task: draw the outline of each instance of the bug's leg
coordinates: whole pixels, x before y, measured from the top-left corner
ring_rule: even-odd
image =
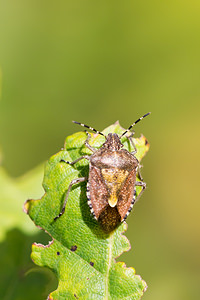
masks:
[[[89,143],[90,138],[91,140],[91,135],[86,131],[85,131],[87,135],[87,138],[85,142],[85,146],[93,152],[96,152],[96,149],[92,147]]]
[[[131,132],[131,135],[128,137],[127,137],[130,142],[134,148],[134,149],[135,150],[130,153],[133,154],[133,155],[137,153],[137,149],[133,141],[133,138],[134,132]]]
[[[138,165],[137,174],[138,178],[142,181],[143,181],[143,178],[141,174],[140,169],[142,166],[140,164]]]
[[[67,161],[63,159],[60,160],[60,162],[64,162],[68,164],[72,165],[76,163],[82,159],[85,159],[90,160],[90,156],[86,155],[84,155],[75,160],[71,162],[69,161]]]
[[[55,221],[64,214],[66,205],[67,204],[67,200],[71,189],[73,185],[87,180],[87,177],[81,177],[83,178],[78,178],[71,181],[68,188],[64,202],[61,210],[59,214],[60,215],[58,215],[54,218],[54,222]]]
[[[146,183],[145,182],[137,181],[135,182],[135,186],[141,186],[142,188],[141,192],[139,194],[135,200],[135,202],[138,201],[142,194],[146,188]]]

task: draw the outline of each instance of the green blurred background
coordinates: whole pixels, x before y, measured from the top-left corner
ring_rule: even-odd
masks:
[[[187,300],[200,298],[200,230],[199,174],[200,164],[199,160],[200,146],[199,136],[200,124],[200,1],[174,1],[76,1],[0,0],[0,63],[2,83],[0,106],[0,140],[1,152],[0,189],[1,212],[0,223],[0,299],[6,300],[45,299],[48,292],[56,288],[56,283],[50,271],[42,271],[30,261],[31,242],[47,242],[48,237],[36,230],[29,219],[22,211],[22,204],[27,198],[40,197],[43,192],[41,187],[43,167],[43,162],[62,147],[66,136],[81,129],[70,122],[73,120],[83,122],[101,130],[118,120],[125,129],[134,121],[145,113],[151,111],[151,115],[135,127],[136,135],[145,134],[151,145],[150,151],[144,159],[142,173],[148,187],[128,219],[129,227],[127,233],[132,245],[131,251],[119,257],[129,266],[133,266],[149,286],[143,300]]]

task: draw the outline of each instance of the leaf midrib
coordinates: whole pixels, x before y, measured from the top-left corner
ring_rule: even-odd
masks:
[[[105,283],[105,295],[104,300],[108,300],[110,298],[108,298],[110,294],[109,291],[109,275],[112,262],[112,257],[113,259],[112,255],[114,239],[114,234],[111,234],[109,239],[108,250],[109,248],[108,261],[108,265],[106,274]]]

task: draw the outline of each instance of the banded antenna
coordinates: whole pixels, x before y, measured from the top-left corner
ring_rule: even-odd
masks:
[[[105,137],[105,136],[102,132],[98,131],[95,129],[89,126],[82,123],[76,121],[72,121],[72,122],[81,126],[89,129],[97,133],[98,134],[99,134]]]
[[[120,137],[121,140],[122,136],[123,136],[129,131],[140,121],[151,113],[152,112],[149,112],[147,113],[134,122],[133,124],[129,126],[129,128],[125,131],[123,133]]]

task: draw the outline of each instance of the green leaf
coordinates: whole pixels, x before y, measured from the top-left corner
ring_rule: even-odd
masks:
[[[86,192],[86,182],[81,183],[73,186],[70,192],[67,203],[65,213],[58,219],[54,222],[54,218],[58,215],[61,210],[66,193],[71,180],[88,175],[88,161],[84,159],[72,166],[62,162],[61,159],[72,161],[85,154],[91,154],[91,151],[85,147],[86,132],[78,132],[66,138],[64,150],[51,157],[46,166],[43,184],[46,194],[39,200],[28,200],[25,204],[25,209],[35,224],[49,233],[53,239],[49,245],[34,244],[32,250],[32,259],[38,265],[47,267],[53,270],[58,278],[59,284],[57,290],[50,294],[49,299],[140,299],[146,287],[146,283],[138,276],[133,268],[127,268],[124,263],[118,262],[116,264],[115,258],[121,255],[124,251],[128,251],[130,248],[129,240],[122,234],[128,228],[125,222],[121,223],[119,227],[110,234],[104,232],[99,224],[91,214],[87,203]],[[149,149],[149,144],[143,135],[141,138],[133,140],[138,150],[137,155],[139,162]],[[90,143],[93,147],[100,148],[105,139],[102,135],[91,134],[92,136]],[[124,131],[117,122],[104,130],[104,135],[110,132],[120,134]],[[126,137],[122,137],[123,146],[130,151],[134,150]],[[136,193],[140,192],[141,188],[139,186]]]
[[[34,299],[41,300],[46,298],[52,288],[52,285],[56,287],[55,279],[52,275],[50,270],[42,269],[38,267],[35,267],[30,258],[31,245],[36,239],[46,244],[50,237],[45,233],[40,231],[34,226],[23,212],[23,204],[25,199],[33,193],[38,198],[42,193],[42,189],[39,187],[42,181],[43,171],[43,166],[39,166],[26,174],[18,178],[11,178],[4,169],[0,165],[0,251],[0,264],[1,268],[0,277],[0,299],[18,299],[23,300],[27,299],[31,300]]]
[[[0,165],[0,204],[1,208],[0,213],[0,242],[5,238],[7,231],[13,228],[18,228],[23,232],[32,234],[36,232],[35,226],[31,224],[26,216],[23,212],[23,205],[24,201],[32,195],[39,197],[43,193],[42,189],[40,185],[42,181],[43,171],[43,166],[39,166],[22,176],[18,178],[14,178],[10,177],[4,169]]]

